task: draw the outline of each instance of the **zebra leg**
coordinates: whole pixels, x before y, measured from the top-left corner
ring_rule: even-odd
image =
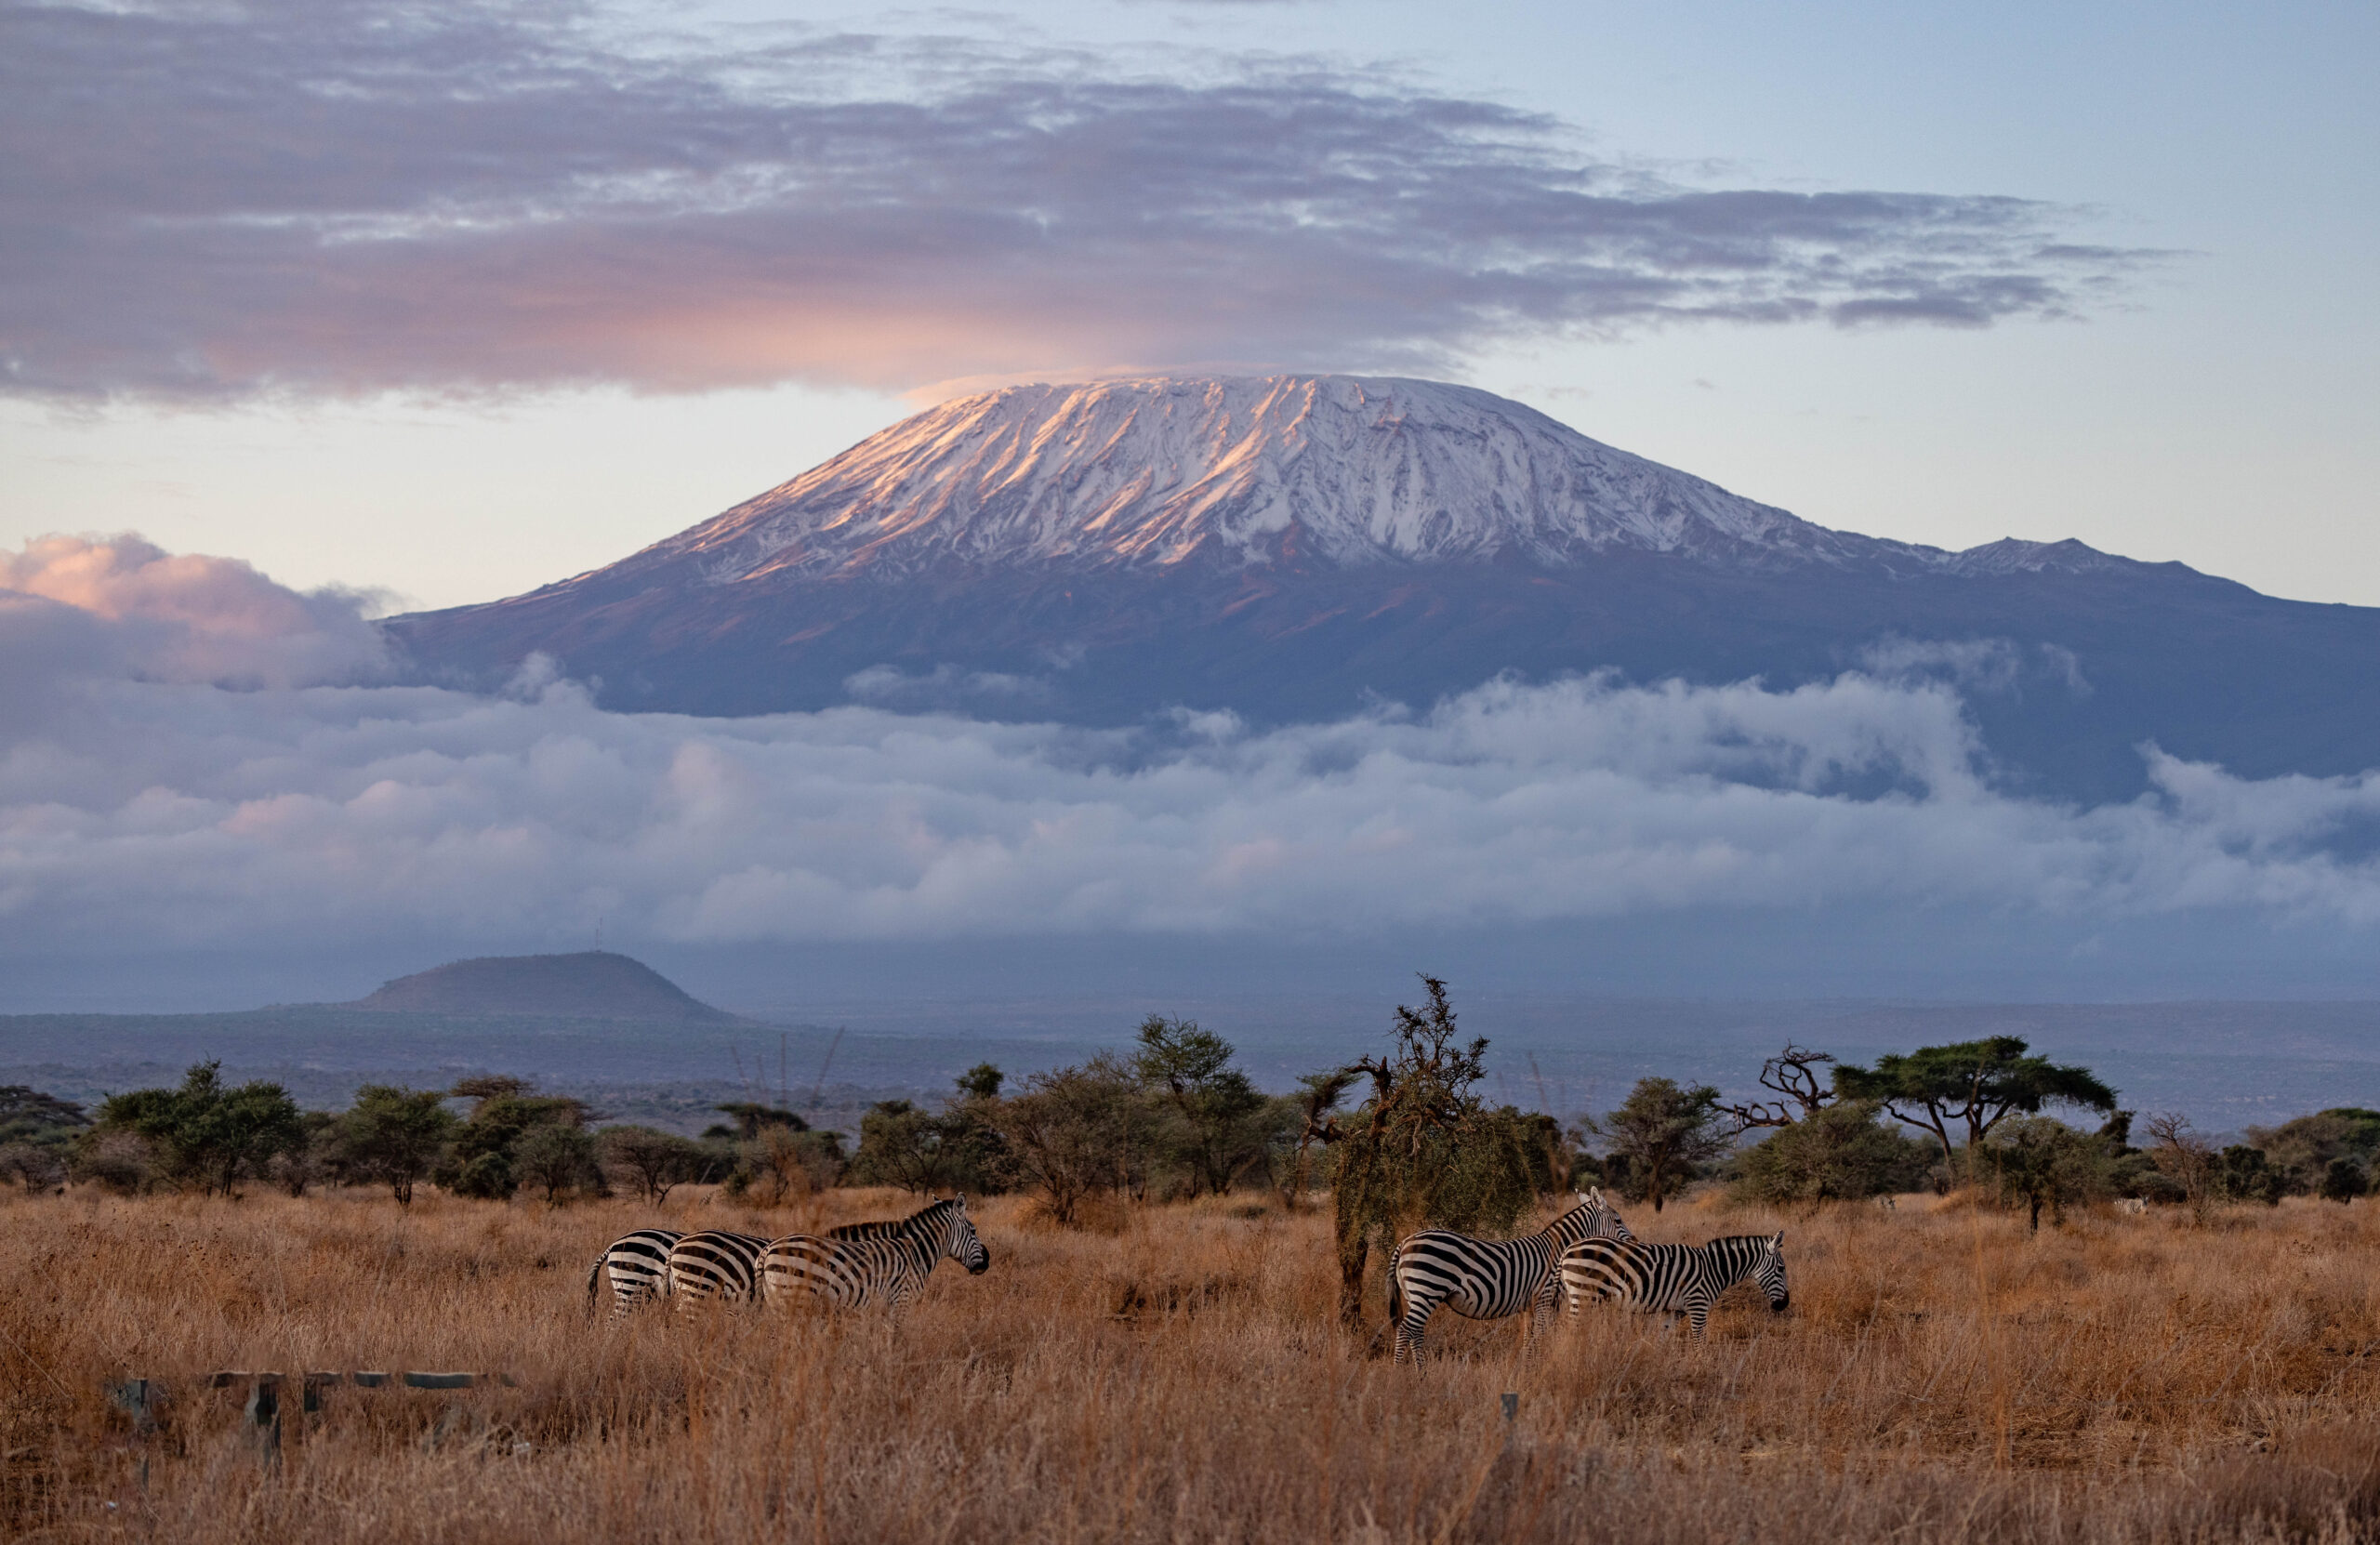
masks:
[[[1532,1301],[1523,1350],[1525,1362],[1533,1362],[1538,1354],[1540,1344],[1548,1332],[1554,1317],[1561,1295],[1560,1278],[1556,1275],[1549,1277]]]
[[[1418,1370],[1423,1361],[1423,1340],[1426,1323],[1436,1305],[1436,1301],[1408,1290],[1403,1293],[1403,1312],[1395,1323],[1392,1364],[1406,1361],[1408,1352],[1413,1365]]]

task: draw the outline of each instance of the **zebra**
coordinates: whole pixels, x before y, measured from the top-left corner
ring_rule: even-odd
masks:
[[[1561,1255],[1557,1275],[1574,1315],[1589,1298],[1616,1300],[1639,1312],[1687,1316],[1696,1340],[1702,1340],[1712,1303],[1728,1289],[1749,1280],[1765,1291],[1773,1313],[1785,1313],[1790,1303],[1781,1232],[1772,1235],[1723,1236],[1701,1247],[1590,1238],[1570,1246]]]
[[[1402,1362],[1409,1353],[1417,1367],[1421,1360],[1424,1325],[1441,1302],[1470,1319],[1493,1319],[1531,1309],[1530,1338],[1532,1345],[1559,1301],[1555,1261],[1565,1248],[1590,1237],[1633,1240],[1634,1236],[1596,1188],[1574,1195],[1576,1205],[1540,1233],[1508,1241],[1481,1240],[1446,1230],[1425,1230],[1402,1240],[1393,1255],[1389,1273],[1390,1319],[1395,1331],[1393,1360]]]
[[[803,1294],[840,1309],[879,1301],[902,1309],[920,1292],[941,1259],[958,1260],[971,1274],[982,1274],[990,1265],[989,1254],[966,1214],[964,1195],[945,1201],[937,1201],[906,1219],[843,1226],[824,1236],[791,1235],[767,1245],[761,1262],[762,1292],[771,1304],[788,1304]]]
[[[641,1305],[668,1296],[669,1286],[668,1260],[671,1249],[683,1238],[680,1233],[657,1229],[640,1229],[619,1238],[600,1254],[588,1274],[587,1290],[589,1313],[594,1310],[607,1267],[614,1298],[614,1317],[627,1316]]]
[[[682,1236],[671,1247],[668,1258],[668,1295],[675,1299],[681,1314],[713,1302],[754,1301],[760,1296],[760,1261],[770,1241],[762,1237],[728,1231],[705,1231]]]

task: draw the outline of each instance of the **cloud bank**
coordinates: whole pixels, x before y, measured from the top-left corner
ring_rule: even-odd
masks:
[[[2131,804],[2079,811],[2002,795],[1952,684],[1855,672],[1791,692],[1578,680],[1533,689],[1493,683],[1421,715],[1386,714],[1255,733],[1221,715],[1112,733],[858,708],[734,721],[602,712],[570,682],[524,683],[509,697],[284,678],[248,690],[90,667],[93,640],[129,663],[165,621],[227,647],[255,615],[324,615],[331,602],[281,592],[241,564],[126,558],[129,541],[106,550],[42,544],[6,571],[84,598],[71,602],[0,592],[0,690],[52,703],[54,713],[0,718],[0,931],[13,951],[205,946],[269,938],[289,947],[352,943],[393,932],[473,944],[557,934],[685,943],[1238,934],[1341,938],[1393,927],[1479,927],[1697,909],[1963,908],[2093,923],[2228,908],[2365,930],[2380,924],[2380,775],[2247,781],[2148,751],[2154,791]],[[353,606],[321,627],[322,680],[351,680]],[[252,602],[193,608],[215,582]],[[306,657],[286,634],[268,634],[272,661]]]
[[[968,376],[1208,365],[1434,370],[1501,337],[1687,322],[1982,324],[2087,309],[2149,255],[2075,243],[2074,212],[2018,198],[1686,186],[1584,153],[1557,121],[1319,63],[1210,59],[1158,72],[1108,57],[938,38],[806,34],[735,49],[624,35],[596,12],[566,6],[163,2],[140,7],[42,4],[0,10],[0,390],[55,399],[215,400],[267,391],[497,390],[602,382],[669,392],[793,380],[902,389]]]

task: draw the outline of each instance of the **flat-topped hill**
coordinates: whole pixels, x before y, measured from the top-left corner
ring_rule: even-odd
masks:
[[[469,958],[394,980],[350,1007],[378,1011],[465,1015],[505,1014],[721,1024],[734,1023],[738,1017],[701,1002],[644,964],[614,952],[591,951],[569,954]]]

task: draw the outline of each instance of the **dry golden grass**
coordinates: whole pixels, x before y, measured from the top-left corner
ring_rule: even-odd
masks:
[[[1433,1323],[1434,1361],[1418,1375],[1337,1334],[1325,1221],[1224,1202],[1131,1212],[1113,1234],[1051,1232],[1008,1200],[979,1208],[993,1270],[972,1280],[947,1264],[906,1319],[731,1314],[613,1325],[585,1311],[585,1268],[609,1237],[651,1221],[777,1232],[908,1210],[898,1195],[841,1193],[765,1216],[693,1195],[655,1214],[628,1201],[550,1208],[352,1194],[318,1199],[0,1199],[0,1535],[22,1539],[813,1540],[2093,1540],[2363,1539],[2380,1532],[2380,1310],[2373,1277],[2380,1208],[2301,1203],[2228,1215],[2202,1233],[2173,1217],[2083,1217],[2029,1240],[2018,1219],[1964,1208],[1840,1209],[1803,1219],[1696,1205],[1631,1221],[1655,1239],[1787,1228],[1794,1308],[1774,1318],[1749,1288],[1730,1297],[1700,1347],[1646,1319],[1603,1313],[1563,1327],[1533,1366],[1517,1357],[1518,1324]],[[238,1418],[242,1392],[199,1390],[192,1377],[213,1369],[454,1368],[516,1372],[519,1389],[330,1391],[317,1420],[289,1410],[279,1467],[263,1466]],[[177,1394],[161,1434],[139,1439],[101,1387],[132,1375],[165,1380]]]

